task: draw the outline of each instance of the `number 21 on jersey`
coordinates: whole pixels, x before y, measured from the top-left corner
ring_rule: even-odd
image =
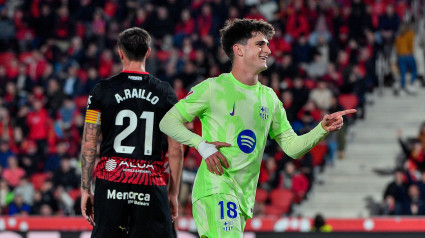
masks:
[[[116,117],[115,125],[119,126],[123,125],[124,118],[129,118],[129,125],[121,132],[115,137],[113,146],[115,151],[118,153],[130,154],[134,152],[135,146],[126,146],[122,145],[122,141],[126,138],[133,132],[136,130],[138,121],[137,115],[131,110],[126,109],[119,112]],[[148,111],[144,111],[139,118],[146,119],[145,134],[144,155],[152,155],[152,144],[153,132],[154,112]]]

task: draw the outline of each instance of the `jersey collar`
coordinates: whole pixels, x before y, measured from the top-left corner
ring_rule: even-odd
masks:
[[[146,74],[144,75],[150,74],[148,72],[138,71],[134,71],[124,70],[120,72],[124,73],[128,73],[139,74]]]

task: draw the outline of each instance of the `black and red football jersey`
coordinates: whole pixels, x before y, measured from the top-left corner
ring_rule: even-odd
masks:
[[[167,148],[166,138],[159,128],[160,121],[167,111],[178,101],[173,89],[169,83],[162,81],[147,73],[142,72],[124,71],[119,74],[97,84],[89,96],[87,109],[100,112],[102,140],[100,150],[101,161],[97,165],[97,177],[116,182],[154,184],[160,185],[165,181],[149,181],[162,178],[164,158]]]

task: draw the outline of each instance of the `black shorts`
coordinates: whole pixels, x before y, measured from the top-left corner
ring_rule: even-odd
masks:
[[[91,238],[151,238],[149,237],[168,238],[175,237],[172,222],[166,186],[151,186],[127,184],[111,182],[97,178],[94,197],[94,218],[95,224]]]

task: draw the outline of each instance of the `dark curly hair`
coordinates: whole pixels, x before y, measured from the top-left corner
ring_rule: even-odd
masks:
[[[136,27],[131,28],[127,29],[120,33],[118,37],[118,41],[117,43],[118,47],[122,50],[128,59],[132,61],[143,61],[150,46],[151,38],[149,34],[146,30]]]
[[[220,31],[221,39],[221,43],[225,52],[232,62],[234,54],[232,49],[234,44],[238,43],[243,45],[247,44],[248,39],[252,38],[256,33],[260,33],[264,35],[267,39],[271,39],[275,33],[273,26],[263,20],[243,19],[236,19],[232,20],[227,20],[224,27]]]

